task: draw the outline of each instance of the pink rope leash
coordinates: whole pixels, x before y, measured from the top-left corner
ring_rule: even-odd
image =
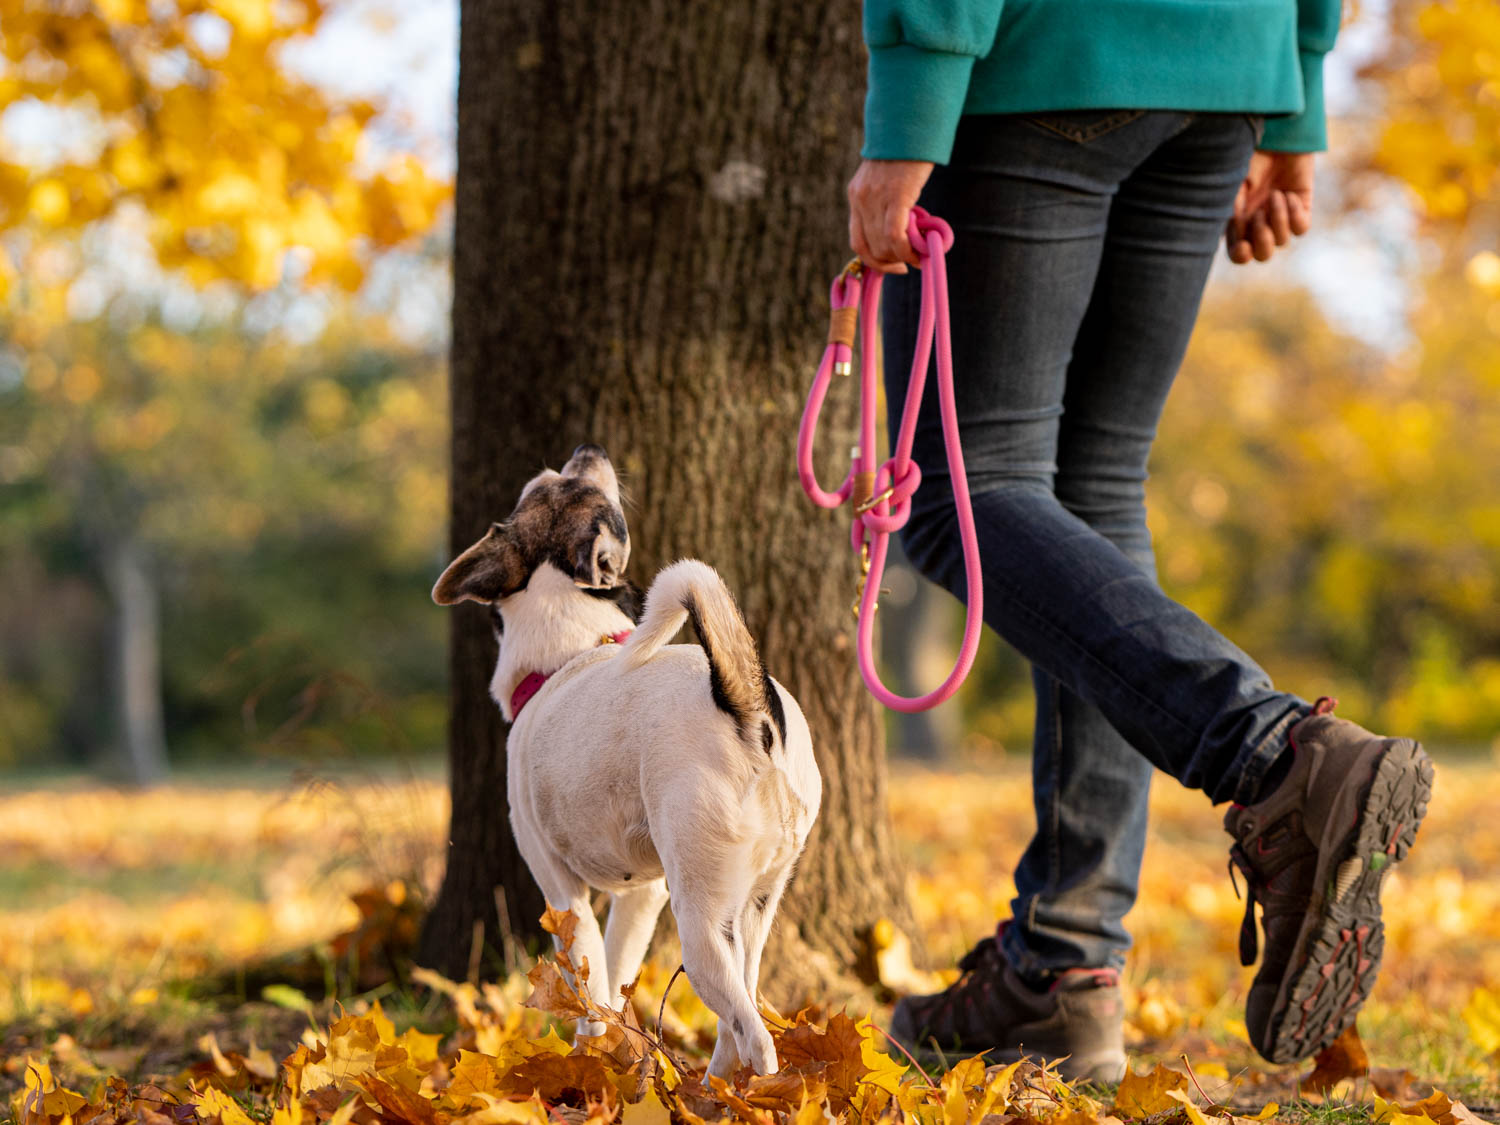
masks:
[[[905,713],[929,709],[953,696],[973,665],[982,631],[982,578],[976,532],[962,454],[954,395],[948,293],[944,255],[954,240],[949,224],[916,207],[909,218],[908,236],[921,261],[922,295],[917,339],[907,395],[892,457],[877,467],[876,422],[877,371],[875,343],[882,276],[877,273],[864,280],[858,262],[852,263],[835,279],[829,294],[837,327],[842,310],[857,307],[866,329],[860,334],[861,358],[860,438],[849,474],[835,492],[819,487],[811,459],[817,420],[833,374],[849,374],[852,358],[850,342],[831,338],[812,384],[799,430],[797,449],[798,473],[804,489],[816,505],[832,509],[852,500],[854,511],[850,546],[860,553],[865,574],[860,583],[856,652],[861,673],[871,693],[886,706]],[[935,342],[939,402],[968,586],[967,613],[963,639],[955,665],[943,684],[923,696],[903,697],[892,692],[880,681],[873,654],[873,623],[891,534],[906,524],[921,474],[910,458],[918,413]]]

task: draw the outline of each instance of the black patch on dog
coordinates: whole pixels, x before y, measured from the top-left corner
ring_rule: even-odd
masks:
[[[783,745],[785,745],[787,736],[787,725],[784,709],[778,693],[768,673],[762,669],[763,689],[767,702],[767,708],[780,735]]]
[[[771,754],[775,743],[775,735],[772,726],[770,722],[763,722],[761,730],[761,739],[763,748],[768,756]]]
[[[612,588],[604,588],[586,587],[580,588],[583,593],[601,600],[612,601],[634,623],[639,624],[643,604],[642,591],[632,582],[626,581],[623,585]]]
[[[711,696],[716,706],[731,717],[739,728],[744,718],[736,710],[726,690],[719,666],[702,623],[701,615],[695,599],[689,594],[684,600],[683,606],[689,617],[692,627],[709,662]]]
[[[726,941],[733,947],[735,943],[734,926],[733,920],[727,920],[722,924],[721,929]]]
[[[731,1022],[734,1032],[737,1036],[743,1036],[744,1030],[741,1022],[738,1017],[734,1017]]]
[[[767,908],[770,896],[770,892],[766,892],[756,898],[755,902],[756,908],[759,912],[764,912]]]

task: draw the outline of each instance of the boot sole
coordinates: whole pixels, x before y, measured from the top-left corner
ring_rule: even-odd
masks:
[[[1432,761],[1418,742],[1397,738],[1390,744],[1377,765],[1370,788],[1363,798],[1354,835],[1339,863],[1331,866],[1329,884],[1321,897],[1321,907],[1309,913],[1300,944],[1306,952],[1269,1020],[1262,1054],[1274,1063],[1289,1063],[1308,1058],[1330,1044],[1350,1024],[1374,986],[1383,953],[1384,931],[1379,897],[1386,875],[1408,854],[1429,804],[1433,775]],[[1337,877],[1355,856],[1363,860],[1357,874],[1340,895],[1336,895]]]

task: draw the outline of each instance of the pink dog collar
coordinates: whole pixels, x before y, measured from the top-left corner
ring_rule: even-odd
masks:
[[[551,673],[545,674],[533,671],[523,678],[514,690],[511,699],[512,722],[518,717],[522,708],[541,688],[550,677]],[[631,630],[624,630],[619,632],[602,636],[599,642],[600,646],[610,644],[622,644],[631,635]]]

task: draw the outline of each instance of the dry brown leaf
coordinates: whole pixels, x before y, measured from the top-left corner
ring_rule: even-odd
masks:
[[[860,1080],[869,1070],[862,1057],[862,1040],[856,1022],[843,1013],[834,1014],[823,1028],[803,1022],[804,1014],[799,1012],[797,1025],[775,1036],[779,1055],[784,1066],[797,1070],[810,1077],[816,1077],[826,1084],[832,1112],[836,1115],[845,1111],[858,1088]]]
[[[384,1112],[382,1117],[412,1125],[438,1125],[439,1117],[433,1104],[427,1098],[371,1075],[360,1079],[357,1084],[377,1101]]]
[[[808,1075],[794,1069],[784,1069],[773,1075],[753,1075],[745,1086],[744,1100],[754,1107],[792,1112],[797,1110],[807,1101],[821,1103],[827,1095],[827,1084],[821,1077]]]
[[[592,1102],[602,1102],[614,1107],[618,1102],[618,1092],[603,1062],[595,1056],[541,1054],[528,1059],[507,1073],[501,1080],[502,1093],[526,1095],[535,1094],[550,1105],[558,1103],[579,1106]]]
[[[1299,1087],[1300,1093],[1325,1095],[1344,1080],[1364,1077],[1369,1074],[1368,1057],[1359,1035],[1356,1024],[1351,1023],[1333,1042],[1316,1056],[1314,1070],[1301,1081]]]
[[[563,976],[559,967],[554,961],[539,961],[526,975],[534,990],[525,1002],[526,1006],[538,1009],[563,1019],[579,1019],[587,1016],[587,1006],[574,988]]]
[[[540,920],[540,924],[545,931],[554,935],[562,951],[570,953],[574,942],[574,935],[578,919],[571,911],[559,911],[548,906]]]

